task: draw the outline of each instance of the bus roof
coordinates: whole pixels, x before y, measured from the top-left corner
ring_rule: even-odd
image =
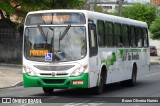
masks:
[[[147,23],[142,21],[135,20],[127,18],[116,16],[111,15],[102,13],[95,12],[87,10],[80,10],[64,9],[57,9],[59,10],[55,9],[57,10],[49,10],[33,11],[28,13],[27,15],[32,14],[46,13],[59,12],[80,12],[85,14],[86,18],[90,19],[105,20],[110,21],[116,23],[121,23],[129,25],[134,25],[142,27],[147,27],[148,29]]]

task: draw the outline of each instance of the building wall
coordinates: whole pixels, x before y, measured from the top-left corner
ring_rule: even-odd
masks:
[[[154,40],[150,39],[150,46],[155,46],[157,49],[158,54],[160,57],[160,40]]]
[[[103,3],[105,4],[98,4],[99,6],[103,6],[106,12],[111,13],[109,12],[114,12],[116,7],[119,5],[117,4],[107,4]],[[130,2],[131,3],[150,3],[150,0],[125,0],[123,1],[130,4],[126,4],[122,6],[131,6]],[[119,0],[98,0],[97,1],[98,2],[116,2]],[[91,0],[89,0],[92,2],[93,2],[97,0]],[[160,0],[159,0],[159,1],[160,1]]]
[[[157,6],[160,6],[160,0],[150,0],[150,3]]]
[[[19,64],[22,62],[22,31],[16,29],[16,26],[12,25],[12,24],[9,20],[9,22],[6,20],[0,20],[0,63],[4,63]]]

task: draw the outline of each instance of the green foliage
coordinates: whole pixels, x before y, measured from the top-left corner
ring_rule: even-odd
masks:
[[[129,6],[123,7],[122,12],[122,16],[124,17],[133,19],[146,22],[149,26],[156,17],[156,7],[150,5],[144,4],[136,3],[131,6]],[[116,11],[113,13],[111,14],[118,15],[117,11]]]
[[[53,2],[52,8],[61,9],[77,9],[78,7],[78,9],[82,7],[82,6],[85,2],[85,0],[52,0],[52,4]]]
[[[155,21],[154,20],[150,27],[150,32],[152,33],[151,38],[154,39],[160,39],[160,16],[156,18]]]
[[[0,2],[0,9],[5,10],[6,13],[10,13],[14,12],[14,9],[12,8],[11,7],[9,0],[3,0],[1,1]]]

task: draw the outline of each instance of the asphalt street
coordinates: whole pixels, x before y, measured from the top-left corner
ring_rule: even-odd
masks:
[[[93,95],[90,89],[68,89],[62,90],[58,89],[54,91],[54,93],[50,95],[44,94],[41,88],[25,88],[21,86],[19,87],[10,88],[4,89],[0,89],[0,97],[33,97],[37,98],[42,97],[42,101],[45,102],[53,102],[51,103],[35,104],[33,105],[36,106],[45,106],[43,105],[50,106],[159,106],[160,104],[160,103],[113,103],[109,103],[107,102],[119,100],[118,97],[124,98],[127,99],[126,97],[135,97],[136,99],[140,99],[137,97],[153,97],[153,99],[159,99],[160,97],[160,64],[153,64],[155,65],[151,65],[151,68],[150,73],[142,77],[139,77],[137,80],[137,85],[133,87],[125,87],[120,85],[120,83],[118,83],[106,85],[105,89],[103,94],[99,95]],[[14,104],[0,104],[0,105],[21,106],[29,106],[34,104],[17,104],[13,103]]]

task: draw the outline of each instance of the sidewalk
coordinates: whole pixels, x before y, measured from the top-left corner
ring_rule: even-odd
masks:
[[[160,64],[160,56],[150,56],[150,63],[153,64]]]
[[[22,66],[21,65],[7,64],[0,64],[0,88],[3,88],[15,86],[21,83],[22,83]]]

